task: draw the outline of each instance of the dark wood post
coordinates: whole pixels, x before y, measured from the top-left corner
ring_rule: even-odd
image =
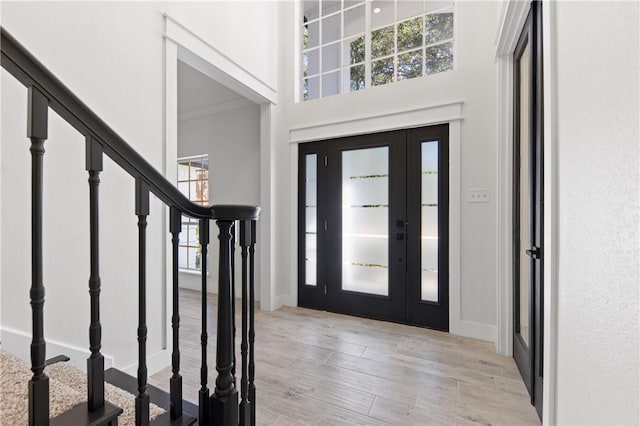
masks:
[[[201,292],[201,352],[201,388],[199,392],[199,418],[198,420],[200,425],[209,425],[210,406],[209,389],[207,386],[208,380],[207,353],[208,334],[207,331],[207,258],[209,239],[209,220],[200,219],[199,224],[199,242],[201,246],[201,275],[202,279]]]
[[[147,391],[146,341],[147,337],[146,314],[146,235],[147,217],[149,213],[149,188],[146,182],[141,178],[136,178],[135,211],[138,217],[139,239],[139,302],[138,349],[139,354],[138,365],[138,393],[135,400],[135,420],[136,426],[149,425],[149,395]]]
[[[47,138],[48,120],[48,99],[34,87],[28,87],[28,127],[27,136],[31,141],[30,151],[32,158],[32,190],[31,194],[32,216],[32,280],[30,294],[32,317],[31,368],[33,375],[29,383],[29,426],[49,425],[49,377],[44,373],[46,353],[46,344],[44,338],[44,311],[45,291],[43,281],[42,235],[43,211],[43,171],[44,143]]]
[[[172,270],[173,278],[172,289],[173,293],[172,298],[173,309],[172,318],[172,333],[173,337],[172,360],[172,376],[170,379],[170,419],[179,419],[182,415],[182,377],[179,373],[180,369],[179,328],[180,321],[179,312],[179,260],[178,256],[179,250],[179,235],[181,231],[181,213],[176,207],[170,207],[170,231],[172,235]]]
[[[249,400],[251,404],[251,420],[250,424],[253,426],[256,424],[256,387],[254,382],[255,378],[255,366],[254,353],[255,339],[254,318],[255,296],[255,250],[257,226],[257,220],[251,220],[251,227],[249,253],[249,268],[250,274],[249,281],[249,363],[248,367],[249,385]]]
[[[100,180],[99,175],[103,168],[103,150],[101,145],[89,135],[86,139],[86,169],[89,173],[90,235],[90,274],[89,283],[90,305],[90,324],[89,328],[90,356],[87,360],[87,376],[88,410],[92,412],[104,407],[105,403],[104,396],[104,358],[101,352],[101,331],[99,298],[101,290],[101,281],[99,271],[99,188]]]
[[[240,235],[241,255],[242,261],[241,268],[242,290],[241,310],[242,322],[241,347],[241,399],[239,411],[240,426],[249,426],[251,423],[251,403],[248,399],[248,301],[248,279],[247,260],[248,250],[251,240],[251,231],[250,222],[245,220],[240,220]]]
[[[218,374],[216,380],[214,394],[211,398],[212,423],[218,425],[238,425],[238,397],[232,372],[233,364],[233,322],[232,295],[231,256],[232,252],[231,243],[233,220],[216,220],[219,230],[219,239],[220,243],[219,262],[218,309],[216,368]]]

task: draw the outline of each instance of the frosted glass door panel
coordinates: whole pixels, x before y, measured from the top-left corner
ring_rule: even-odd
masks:
[[[389,210],[389,147],[381,147],[346,151],[342,152],[342,290],[387,296],[389,296],[389,242],[388,238]]]
[[[531,236],[530,231],[530,191],[529,170],[530,158],[529,154],[530,144],[529,136],[530,124],[529,114],[530,96],[530,81],[529,46],[527,45],[522,54],[520,61],[520,127],[519,131],[520,141],[520,186],[519,190],[520,196],[520,250],[519,293],[519,321],[516,328],[527,347],[529,343],[529,298],[531,282],[531,261],[525,250],[530,247]]]
[[[438,281],[438,155],[438,141],[428,141],[421,144],[421,301],[439,302]]]
[[[305,285],[317,286],[317,154],[308,154],[306,157],[305,198],[305,216],[306,220],[305,229]]]

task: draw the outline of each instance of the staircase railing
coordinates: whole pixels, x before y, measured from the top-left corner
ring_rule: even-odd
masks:
[[[0,45],[2,66],[28,89],[28,123],[27,137],[31,140],[32,176],[32,280],[30,294],[32,313],[31,363],[33,375],[29,383],[29,425],[68,425],[99,424],[115,425],[122,409],[106,401],[104,394],[104,357],[101,351],[100,296],[101,288],[99,246],[99,187],[105,154],[135,179],[135,214],[138,218],[139,240],[139,281],[137,394],[135,401],[135,425],[149,425],[149,395],[147,390],[146,342],[147,336],[146,313],[146,226],[149,213],[149,193],[153,193],[169,208],[172,249],[172,375],[170,379],[170,411],[152,423],[159,424],[191,424],[198,420],[200,425],[255,425],[254,304],[254,261],[259,206],[221,205],[204,206],[193,203],[109,127],[2,27]],[[43,168],[49,109],[53,110],[81,133],[86,139],[86,169],[89,175],[90,259],[89,292],[90,296],[89,357],[87,361],[87,402],[53,419],[49,419],[49,380],[45,372],[44,304],[45,298],[42,245],[43,225]],[[182,379],[180,375],[178,249],[182,215],[198,219],[200,227],[199,237],[202,250],[202,279],[201,382],[198,419],[190,418],[183,412]],[[208,387],[207,346],[207,255],[210,220],[215,220],[219,230],[219,267],[216,362],[217,378],[212,396]],[[242,265],[241,390],[239,403],[236,382],[234,282],[235,270],[234,254],[236,221],[239,225]]]

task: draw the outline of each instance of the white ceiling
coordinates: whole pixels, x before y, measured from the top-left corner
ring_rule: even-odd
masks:
[[[183,62],[178,61],[177,76],[178,74],[178,115],[182,116],[196,114],[201,111],[214,110],[222,110],[236,108],[240,105],[245,103],[250,104],[248,100],[240,95],[193,68]],[[226,104],[230,108],[225,108]]]

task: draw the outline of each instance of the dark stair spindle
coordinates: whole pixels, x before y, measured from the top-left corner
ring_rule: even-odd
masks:
[[[172,303],[173,307],[172,320],[173,347],[172,350],[172,376],[170,379],[170,419],[179,419],[182,415],[182,377],[179,373],[180,369],[179,328],[180,321],[179,310],[179,291],[178,287],[179,283],[179,260],[178,256],[179,248],[179,235],[181,231],[181,214],[177,208],[171,206],[170,213],[170,231],[172,235],[172,265],[173,281],[172,286],[173,298]]]
[[[254,318],[255,296],[255,250],[257,226],[257,221],[252,219],[251,224],[249,255],[249,363],[248,367],[249,385],[249,398],[251,410],[251,420],[250,424],[253,426],[256,424],[256,387],[254,382],[255,378],[255,370],[254,349],[255,339]]]
[[[235,255],[236,235],[236,231],[235,220],[231,229],[231,251],[232,249],[231,258],[231,296],[233,303],[231,307],[232,311],[233,327],[233,362],[232,373],[234,380],[234,386],[237,386],[236,375],[236,352],[235,348],[236,330],[235,302],[236,298],[235,289]]]
[[[209,221],[202,219],[199,222],[199,242],[201,246],[201,273],[202,278],[201,299],[202,306],[201,311],[202,330],[201,331],[201,388],[199,391],[199,425],[205,425],[209,424],[210,407],[210,392],[207,386],[208,378],[207,355],[207,344],[208,340],[207,325],[207,258],[209,239]]]
[[[48,99],[34,87],[28,87],[28,127],[27,136],[31,141],[30,151],[32,158],[32,191],[31,195],[32,215],[32,281],[30,293],[32,316],[31,369],[34,375],[29,382],[29,426],[49,425],[49,377],[44,373],[46,352],[46,344],[44,338],[44,311],[45,291],[43,281],[42,235],[43,229],[43,177],[44,143],[47,138],[48,118]]]
[[[147,337],[146,314],[146,235],[147,217],[149,213],[149,186],[144,182],[142,178],[136,178],[135,212],[138,217],[139,239],[139,315],[138,336],[139,354],[137,375],[138,377],[138,393],[135,400],[135,422],[136,426],[149,425],[149,395],[147,391],[146,341]]]
[[[211,398],[211,407],[212,423],[218,425],[238,425],[238,397],[232,372],[233,366],[233,313],[232,306],[234,302],[231,298],[232,294],[231,287],[232,282],[231,265],[232,248],[231,247],[233,219],[216,220],[219,231],[220,250],[219,255],[218,317],[217,325],[216,368],[218,374],[216,380],[214,394]]]
[[[99,298],[101,290],[101,281],[99,271],[99,195],[100,173],[103,169],[103,153],[102,146],[93,138],[90,136],[86,138],[86,169],[89,173],[90,235],[90,274],[89,283],[90,305],[90,318],[89,337],[91,354],[87,361],[87,376],[88,410],[92,412],[104,407],[105,403],[104,394],[104,357],[101,352],[101,331]]]
[[[251,403],[248,399],[248,320],[248,277],[247,262],[248,250],[251,240],[251,230],[249,221],[240,220],[240,234],[241,256],[242,261],[241,268],[242,290],[241,308],[242,322],[241,347],[241,400],[239,410],[239,418],[241,426],[249,426],[251,419]]]

